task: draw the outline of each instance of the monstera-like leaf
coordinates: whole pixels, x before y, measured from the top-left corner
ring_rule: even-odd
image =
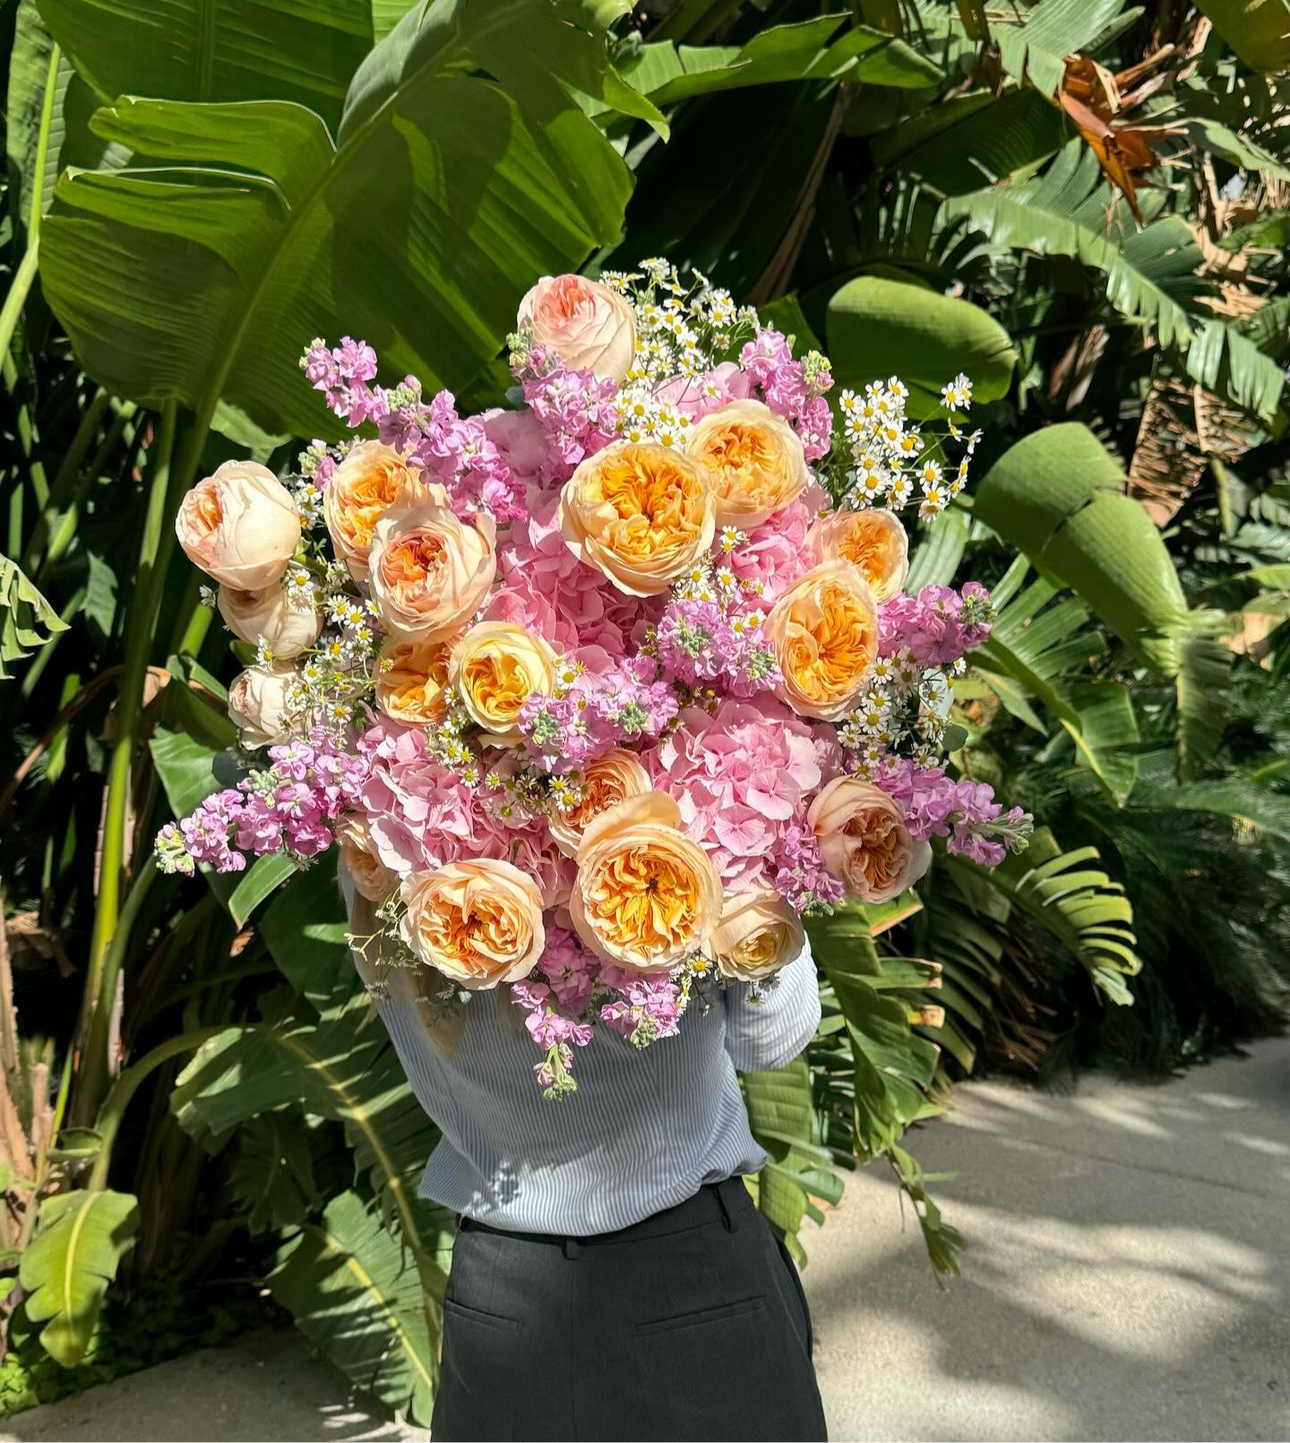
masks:
[[[416,6],[365,59],[350,86],[335,139],[316,111],[285,100],[200,103],[122,98],[95,114],[95,132],[133,152],[134,162],[118,170],[71,171],[60,181],[45,225],[41,267],[44,290],[87,372],[113,391],[149,405],[175,400],[208,422],[221,399],[268,433],[316,434],[324,414],[298,373],[298,355],[313,337],[361,334],[378,347],[392,374],[416,371],[429,388],[464,384],[496,355],[523,293],[538,275],[575,268],[597,247],[617,236],[631,184],[628,168],[575,98],[587,94],[650,118],[657,114],[608,65],[604,32],[570,0],[439,0]]]

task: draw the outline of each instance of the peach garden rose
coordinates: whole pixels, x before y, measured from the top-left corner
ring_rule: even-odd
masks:
[[[904,526],[893,512],[875,507],[834,511],[816,520],[808,531],[806,544],[814,564],[841,559],[855,564],[871,587],[875,600],[880,603],[890,600],[902,591],[909,571],[908,540]]]
[[[383,640],[378,657],[373,686],[377,706],[384,715],[408,725],[426,726],[444,719],[447,709],[443,694],[448,684],[448,664],[455,637],[442,641],[421,641],[390,635]]]
[[[386,629],[399,636],[425,641],[439,641],[459,630],[478,609],[496,575],[495,524],[487,513],[480,513],[473,524],[457,518],[440,487],[428,487],[428,499],[416,506],[388,511],[376,525],[369,559],[371,593]]]
[[[659,595],[706,554],[713,541],[716,523],[712,488],[703,469],[694,460],[666,446],[649,443],[616,443],[581,462],[562,490],[559,511],[560,529],[571,552],[600,571],[622,592],[637,597]]]
[[[269,469],[252,461],[228,461],[193,487],[184,497],[176,517],[176,534],[185,553],[193,563],[219,583],[241,590],[258,592],[281,579],[301,539],[301,523],[290,493]]]
[[[821,854],[829,873],[841,881],[850,895],[868,903],[879,903],[900,895],[926,872],[931,860],[930,843],[912,841],[900,804],[874,784],[850,776],[833,779],[815,796],[806,817],[819,842]]]
[[[584,831],[593,818],[617,803],[642,794],[652,789],[650,779],[644,767],[633,753],[622,748],[617,748],[589,761],[584,768],[581,798],[575,806],[562,810],[553,805],[548,817],[548,828],[555,843],[566,856],[576,856]]]
[[[505,621],[483,621],[468,629],[454,647],[449,660],[448,679],[469,715],[483,730],[491,745],[517,745],[522,738],[518,726],[523,705],[534,692],[551,693],[556,687],[556,658],[549,644],[523,627]]]
[[[376,524],[390,507],[415,504],[425,491],[416,469],[409,466],[398,451],[377,441],[362,441],[351,450],[334,470],[323,493],[324,519],[337,556],[344,561],[356,582],[367,580],[369,555]]]
[[[592,951],[613,963],[645,972],[666,970],[704,948],[719,920],[722,906],[722,885],[706,853],[683,833],[677,801],[665,793],[652,791],[615,804],[594,818],[586,828],[577,853],[578,871],[569,907],[575,931]]]
[[[698,420],[686,440],[686,452],[704,467],[713,485],[716,520],[719,526],[732,525],[749,531],[798,498],[810,482],[802,442],[787,421],[758,400],[738,400]]]
[[[778,598],[764,624],[784,680],[778,693],[799,715],[835,722],[855,708],[877,654],[878,628],[876,604],[871,588],[854,563],[833,559],[811,569]]]
[[[401,877],[382,863],[372,839],[368,822],[361,814],[353,813],[341,818],[336,825],[336,841],[341,861],[347,870],[359,895],[371,902],[383,902],[399,888]]]
[[[517,318],[518,328],[531,332],[533,341],[554,351],[568,369],[588,371],[621,382],[632,364],[635,347],[635,315],[626,299],[605,285],[572,273],[555,277],[544,277],[523,296]]]
[[[468,990],[489,989],[527,977],[539,961],[545,944],[542,895],[534,881],[517,867],[499,858],[455,861],[434,871],[410,873],[401,883],[400,894],[406,907],[399,933],[415,956]]]

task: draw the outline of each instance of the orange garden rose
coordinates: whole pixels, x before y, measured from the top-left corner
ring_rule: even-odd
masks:
[[[556,659],[550,645],[521,626],[501,621],[487,621],[471,626],[454,646],[449,663],[449,681],[472,719],[487,733],[485,740],[494,745],[517,745],[521,739],[518,724],[521,711],[532,692],[553,693],[557,678]]]
[[[357,444],[334,471],[323,494],[325,523],[338,558],[345,562],[356,582],[367,580],[369,554],[376,524],[390,507],[416,504],[425,491],[416,468],[411,468],[396,449],[371,439]]]
[[[336,825],[336,839],[341,861],[349,874],[359,895],[372,902],[383,902],[400,887],[400,877],[380,861],[372,841],[367,821],[356,813],[343,816]]]
[[[389,635],[383,639],[374,678],[374,690],[377,706],[384,715],[408,725],[424,726],[443,720],[447,709],[442,695],[448,683],[448,662],[456,637],[437,642],[425,642]]]
[[[557,846],[568,856],[576,856],[584,831],[593,818],[617,803],[651,790],[650,777],[634,753],[621,748],[617,748],[588,762],[584,768],[581,800],[575,806],[565,810],[552,807],[548,817],[548,829]]]
[[[675,799],[662,792],[652,791],[612,805],[589,822],[577,853],[578,871],[569,905],[573,926],[586,945],[603,959],[643,971],[667,970],[704,947],[720,919],[723,887],[706,853],[680,830],[680,813]]]
[[[256,666],[242,671],[229,686],[227,704],[228,717],[238,726],[242,743],[249,748],[265,746],[286,740],[291,734],[288,695],[297,678],[295,667],[287,665],[266,667]]]
[[[245,591],[221,585],[218,594],[218,610],[229,630],[243,641],[256,645],[263,639],[275,660],[285,660],[298,656],[316,642],[323,625],[322,614],[312,605],[298,606],[292,603],[280,582],[275,582],[259,591]]]
[[[495,524],[489,514],[481,511],[473,525],[461,521],[450,508],[442,487],[427,487],[427,500],[415,506],[387,511],[375,527],[369,559],[371,593],[387,631],[421,641],[440,641],[460,630],[480,606],[496,573]]]
[[[544,277],[524,295],[516,318],[519,329],[531,331],[534,342],[551,348],[568,369],[583,370],[621,382],[632,364],[635,347],[635,314],[628,300],[608,287],[572,273],[554,277]]]
[[[580,559],[602,572],[620,591],[637,597],[661,594],[709,550],[716,530],[713,491],[702,468],[688,457],[660,444],[619,442],[582,461],[562,490],[559,511],[561,529],[567,545]]]
[[[184,497],[176,517],[176,533],[183,550],[195,565],[219,582],[239,590],[260,591],[281,579],[301,537],[300,520],[290,493],[268,468],[253,462],[231,461],[223,463],[213,475],[198,482]]]
[[[815,563],[838,559],[854,562],[868,582],[878,603],[890,600],[902,591],[909,570],[907,534],[898,517],[889,510],[870,507],[864,509],[834,511],[815,521],[808,532],[806,545]]]
[[[540,960],[545,943],[542,895],[530,877],[510,863],[496,858],[454,862],[431,872],[415,872],[404,878],[399,892],[407,908],[399,927],[402,938],[417,957],[468,990],[487,989],[526,978]]]
[[[805,490],[809,477],[801,440],[786,420],[759,401],[743,400],[731,403],[699,420],[689,435],[685,451],[706,469],[713,486],[716,524],[752,529],[786,506]]]
[[[777,599],[764,625],[784,679],[778,693],[800,715],[836,722],[854,708],[862,692],[877,653],[878,631],[876,604],[872,590],[856,566],[848,561],[832,560],[812,568]]]
[[[712,936],[710,947],[722,975],[741,981],[752,981],[770,976],[795,959],[805,946],[805,935],[799,916],[790,904],[773,888],[760,887],[746,892],[727,894],[719,923]]]
[[[850,895],[870,904],[887,901],[903,892],[925,873],[932,857],[929,843],[912,841],[900,805],[879,787],[854,777],[841,777],[829,782],[815,797],[806,817],[818,839],[823,860],[830,874],[842,882]]]

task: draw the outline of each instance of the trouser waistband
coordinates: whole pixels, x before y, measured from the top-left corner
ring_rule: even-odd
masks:
[[[459,1231],[483,1232],[529,1242],[564,1246],[567,1254],[571,1247],[587,1247],[635,1241],[687,1231],[720,1219],[728,1230],[734,1229],[741,1214],[753,1210],[754,1205],[742,1177],[733,1177],[701,1186],[694,1195],[684,1201],[619,1230],[577,1237],[551,1233],[514,1231],[479,1222],[463,1215],[459,1220]]]

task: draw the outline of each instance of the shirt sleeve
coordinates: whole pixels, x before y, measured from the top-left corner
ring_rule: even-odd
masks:
[[[778,983],[755,1002],[750,1002],[748,985],[735,983],[724,989],[723,999],[726,1010],[726,1050],[738,1071],[767,1071],[783,1067],[803,1051],[814,1036],[822,1014],[816,970],[808,941],[799,957],[780,971]]]

